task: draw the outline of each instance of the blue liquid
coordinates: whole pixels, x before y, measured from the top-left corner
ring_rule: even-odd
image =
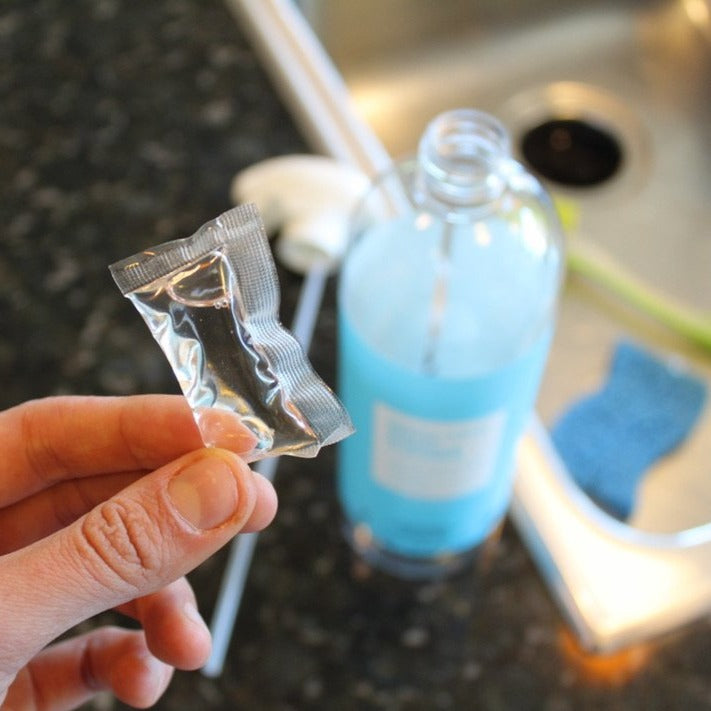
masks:
[[[353,249],[342,275],[339,305],[339,390],[357,432],[340,445],[338,481],[340,499],[351,528],[368,532],[374,548],[421,560],[462,553],[484,542],[506,512],[511,493],[515,447],[534,404],[551,339],[552,311],[557,285],[557,260],[542,259],[523,242],[500,239],[493,225],[487,231],[458,228],[452,243],[451,262],[432,372],[424,366],[437,277],[432,268],[432,254],[437,248],[441,226],[423,223],[419,230],[408,220],[379,226]]]

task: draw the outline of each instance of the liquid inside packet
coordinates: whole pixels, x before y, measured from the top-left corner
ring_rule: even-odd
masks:
[[[297,340],[282,326],[278,318],[279,292],[277,273],[263,225],[256,207],[249,204],[235,207],[202,226],[194,235],[155,246],[110,265],[110,271],[122,294],[132,301],[166,356],[191,409],[206,446],[223,446],[229,439],[231,417],[235,417],[257,436],[258,443],[248,459],[252,461],[274,455],[316,456],[321,447],[337,442],[352,433],[353,427],[346,411],[326,383],[316,374]]]

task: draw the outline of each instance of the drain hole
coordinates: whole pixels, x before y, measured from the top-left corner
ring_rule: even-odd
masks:
[[[582,120],[564,119],[551,119],[529,130],[522,138],[521,147],[523,155],[532,168],[545,178],[564,185],[581,187],[597,185],[612,177],[621,165],[623,155],[620,145],[614,136],[600,128]]]

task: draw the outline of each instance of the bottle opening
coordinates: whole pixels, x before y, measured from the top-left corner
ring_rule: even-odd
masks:
[[[461,205],[473,205],[491,200],[501,192],[503,182],[497,174],[497,165],[510,156],[510,142],[507,130],[499,120],[489,114],[471,109],[462,109],[441,114],[430,123],[421,140],[418,153],[421,187],[427,195],[445,203]]]

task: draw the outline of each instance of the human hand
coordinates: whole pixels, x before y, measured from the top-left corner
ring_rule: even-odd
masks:
[[[255,439],[244,430],[234,430],[228,444],[233,451],[205,448],[183,397],[158,395],[117,398],[64,397],[33,401],[0,413],[0,711],[62,711],[76,708],[99,691],[110,689],[121,701],[140,708],[152,705],[166,689],[174,668],[196,669],[206,662],[210,647],[209,632],[197,611],[194,595],[184,576],[239,532],[260,530],[270,522],[276,512],[276,497],[269,481],[251,471],[238,455],[251,450]],[[135,618],[143,626],[140,631],[106,627],[45,647],[59,635],[92,616],[111,607]]]

